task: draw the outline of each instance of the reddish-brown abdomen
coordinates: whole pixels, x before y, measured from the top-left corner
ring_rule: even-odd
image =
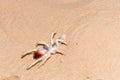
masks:
[[[43,56],[44,54],[42,52],[38,51],[36,51],[34,55],[34,58],[38,58]]]

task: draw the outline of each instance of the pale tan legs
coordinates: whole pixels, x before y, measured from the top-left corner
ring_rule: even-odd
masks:
[[[45,63],[49,56],[48,54],[47,54],[43,56],[38,59],[30,65],[27,69],[28,70],[39,62],[42,61],[41,64],[41,65]],[[31,50],[27,52],[23,55],[20,57],[23,58],[28,55],[33,54],[35,54],[33,53],[39,49],[37,48],[32,50]],[[38,42],[36,46],[37,47],[38,46],[42,46],[46,49],[50,47],[49,46],[47,43],[43,42]]]
[[[52,33],[51,36],[51,44],[55,43],[54,42],[54,40],[53,39],[56,34],[57,33]]]
[[[42,57],[38,59],[29,66],[28,66],[27,70],[28,70],[35,65],[42,60]]]
[[[20,57],[23,58],[28,55],[33,54],[34,54],[35,50],[36,52],[38,48],[31,50],[27,52],[23,55]],[[36,46],[36,47],[40,45],[40,46],[44,46],[44,47],[48,48],[49,46],[47,43],[43,42],[38,42]]]
[[[58,42],[63,43],[61,44],[67,45],[67,44],[64,40],[58,39]]]
[[[38,59],[29,66],[28,66],[27,70],[28,70],[34,66],[41,61],[40,65],[42,65],[49,59],[51,55],[48,53],[42,56],[42,57]],[[62,55],[65,55],[63,53],[58,50],[55,52]]]
[[[44,64],[50,57],[50,55],[47,55],[44,59],[40,64],[40,65],[44,65]]]
[[[40,46],[44,46],[49,47],[49,45],[45,42],[39,42],[41,41],[37,42],[36,47]]]
[[[57,50],[56,53],[63,55],[64,55],[61,51]]]
[[[23,58],[28,55],[33,54],[34,54],[34,52],[38,49],[35,49],[31,50],[22,55],[21,58]]]
[[[34,66],[41,61],[42,61],[40,65],[43,65],[47,60],[47,59],[51,56],[47,54],[42,57],[38,59],[29,66],[28,66],[27,70],[28,70],[32,67]]]

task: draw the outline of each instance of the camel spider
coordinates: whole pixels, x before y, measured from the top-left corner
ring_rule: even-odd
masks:
[[[65,39],[65,35],[61,35],[58,39],[54,40],[53,39],[56,34],[57,33],[53,33],[51,34],[50,45],[49,45],[45,42],[38,42],[35,49],[29,51],[25,53],[25,54],[20,57],[23,58],[28,55],[30,54],[34,54],[33,57],[34,58],[37,60],[34,62],[29,66],[28,66],[27,70],[28,70],[39,62],[41,62],[40,66],[41,65],[43,65],[51,56],[52,55],[56,53],[58,53],[62,55],[64,54],[60,52],[59,49],[61,44],[67,45],[68,44],[64,41]],[[41,49],[40,46],[44,47]]]

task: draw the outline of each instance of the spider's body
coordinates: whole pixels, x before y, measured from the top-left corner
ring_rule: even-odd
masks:
[[[61,44],[65,44],[66,46],[66,42],[64,41],[65,39],[65,35],[63,35],[57,39],[55,40],[53,40],[54,37],[56,33],[52,33],[51,38],[51,44],[49,45],[46,43],[44,42],[40,43],[42,42],[38,42],[36,46],[37,48],[30,51],[29,51],[23,55],[22,56],[21,58],[26,57],[24,56],[31,54],[32,53],[35,55],[33,57],[36,59],[38,59],[30,65],[27,69],[29,69],[36,64],[41,61],[41,65],[43,65],[47,60],[48,59],[52,56],[51,55],[55,54],[56,53],[62,54],[63,55],[59,50]],[[43,47],[41,50],[40,46],[44,46]]]
[[[44,53],[40,51],[36,51],[34,54],[33,58],[37,59],[38,58],[42,57],[45,53]]]

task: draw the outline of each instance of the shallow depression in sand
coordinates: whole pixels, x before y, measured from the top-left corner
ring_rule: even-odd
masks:
[[[67,9],[76,8],[84,5],[88,5],[90,3],[94,1],[95,0],[43,0],[42,2],[48,5],[49,6],[58,8]]]

